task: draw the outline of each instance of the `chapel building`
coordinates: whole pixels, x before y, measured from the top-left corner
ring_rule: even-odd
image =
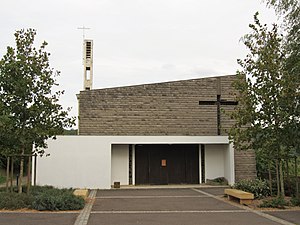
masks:
[[[234,151],[233,146],[229,143],[227,131],[235,122],[227,115],[239,104],[235,100],[236,92],[231,84],[237,77],[233,75],[224,76],[176,81],[123,87],[88,90],[81,91],[78,97],[79,101],[79,135],[111,137],[123,137],[125,143],[119,144],[111,142],[111,184],[120,181],[121,185],[160,184],[194,184],[205,183],[207,179],[214,179],[218,177],[225,177],[231,184],[237,179],[255,177],[255,157],[253,152],[242,152]],[[151,136],[151,141],[147,140]]]
[[[109,189],[118,183],[122,186],[133,185],[203,184],[210,180],[221,177],[225,178],[229,184],[234,184],[237,180],[245,178],[252,178],[256,176],[255,156],[253,151],[236,151],[229,141],[228,132],[235,122],[227,115],[240,105],[236,100],[237,91],[233,87],[232,83],[238,78],[234,75],[229,75],[131,86],[97,89],[93,89],[93,40],[84,40],[84,88],[77,96],[79,105],[78,126],[78,136],[60,136],[55,140],[49,140],[47,151],[51,156],[38,159],[36,179],[38,185],[51,185],[60,187]]]

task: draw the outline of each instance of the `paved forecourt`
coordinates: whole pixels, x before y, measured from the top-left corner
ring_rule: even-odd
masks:
[[[79,214],[79,212],[57,212],[59,213],[53,212],[37,212],[31,211],[33,212],[0,212],[0,225],[73,225],[76,219]]]
[[[108,225],[130,225],[134,224],[145,225],[162,224],[166,225],[170,224],[175,225],[195,225],[199,224],[212,225],[224,225],[228,224],[233,225],[241,224],[246,225],[250,224],[263,225],[274,225],[283,224],[287,225],[296,224],[300,224],[300,218],[299,211],[284,211],[262,212],[250,210],[246,207],[220,200],[224,192],[224,188],[179,188],[173,189],[166,188],[162,189],[124,189],[91,191],[86,205],[84,209],[80,211],[58,212],[0,212],[0,225],[42,225],[99,225],[103,224]]]
[[[266,211],[265,213],[269,214],[281,219],[289,221],[289,222],[297,224],[297,225],[300,224],[300,210],[277,210],[275,211]]]
[[[223,195],[223,189],[218,188],[214,189],[206,188],[197,189],[193,188],[183,189],[134,189],[102,190],[98,191],[88,221],[88,225],[97,225],[101,224],[110,225],[129,225],[136,224],[145,225],[162,224],[166,225],[170,224],[175,225],[194,225],[198,224],[213,225],[222,225],[226,224],[235,225],[242,224],[246,225],[250,224],[263,225],[271,225],[286,224],[279,221],[275,221],[256,213],[251,212],[244,207],[239,207],[221,200],[217,196]]]

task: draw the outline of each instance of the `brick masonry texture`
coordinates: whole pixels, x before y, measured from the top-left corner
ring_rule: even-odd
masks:
[[[234,101],[236,92],[232,86],[232,82],[237,78],[233,75],[228,76],[214,77],[159,83],[132,86],[81,91],[79,95],[79,135],[110,135],[139,136],[143,135],[152,136],[162,136],[166,135],[177,136],[213,136],[217,135],[217,109],[216,105],[199,105],[199,101],[213,101],[217,100],[218,79],[220,80],[221,92],[221,99]],[[255,170],[254,155],[249,153],[245,155],[239,153],[235,155],[236,167],[236,177],[251,177]],[[227,135],[226,131],[233,125],[234,121],[230,119],[226,112],[233,111],[235,106],[222,106],[221,119],[221,135]],[[239,161],[244,161],[247,168],[240,164]]]
[[[217,135],[217,107],[214,105],[203,106],[198,104],[200,100],[217,100],[217,77],[212,78],[207,78],[152,84],[124,87],[92,90],[80,92],[79,103],[80,107],[79,116],[79,131],[81,135],[176,135],[200,136]],[[233,94],[234,91],[231,85],[236,76],[224,76],[220,78],[221,80],[221,99],[234,100]],[[222,131],[221,135],[226,135],[224,129],[229,128],[233,122],[223,112],[221,117]],[[230,110],[234,108],[234,106],[223,106],[222,108]]]

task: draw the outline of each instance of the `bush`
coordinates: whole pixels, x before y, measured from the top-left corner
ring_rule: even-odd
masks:
[[[30,208],[31,204],[32,204],[33,198],[31,195],[24,194],[10,193],[5,192],[1,192],[0,195],[0,209],[14,210],[17,209]]]
[[[47,186],[43,187],[39,187],[35,188],[31,191],[34,196],[34,200],[32,204],[32,208],[38,210],[42,211],[45,210],[78,210],[83,208],[84,206],[84,199],[80,197],[76,196],[73,195],[73,190],[71,189],[56,189],[50,186]]]
[[[206,183],[210,185],[228,185],[228,180],[227,182],[226,178],[222,177],[218,177],[216,178],[211,180],[209,179],[206,180]]]
[[[300,198],[297,198],[295,197],[291,199],[291,204],[294,206],[300,206]]]
[[[283,200],[285,199],[281,197],[277,198],[275,198],[268,200],[264,200],[262,204],[260,205],[259,206],[259,207],[264,208],[278,208],[283,209],[284,207],[289,205],[287,201]]]
[[[270,195],[270,190],[267,181],[259,179],[246,179],[244,180],[240,180],[239,182],[235,183],[233,187],[236,189],[242,190],[244,191],[253,193],[255,198],[262,199],[260,198],[266,197]]]
[[[286,178],[284,181],[285,194],[286,196],[290,196],[291,197],[296,195],[296,177],[290,177],[289,182]],[[299,181],[300,181],[300,180],[298,177]]]
[[[57,189],[53,187],[49,186],[45,186],[41,187],[37,186],[38,187],[32,187],[30,194],[28,195],[24,193],[23,194],[0,192],[0,209],[16,209],[27,208],[39,210],[41,211],[46,210],[54,211],[57,210],[78,210],[83,208],[85,203],[83,197],[73,196],[73,189]]]
[[[32,208],[38,210],[42,211],[45,210],[52,210],[50,211],[59,210],[78,210],[83,208],[84,206],[84,202],[83,198],[75,196],[71,193],[62,193],[58,195],[50,195],[47,193],[42,193],[34,198],[34,200],[32,204]]]
[[[54,195],[55,193],[56,192],[61,192],[67,189],[57,189],[52,186],[47,186],[47,185],[45,186],[32,186],[30,190],[30,193],[33,195],[38,195],[44,193],[48,193],[53,192]]]
[[[83,198],[78,196],[74,196],[73,194],[68,194],[70,195],[64,195],[62,199],[63,204],[61,210],[78,210],[82,209],[85,205],[85,202]]]
[[[6,181],[6,177],[5,177],[0,174],[0,184],[7,182]]]

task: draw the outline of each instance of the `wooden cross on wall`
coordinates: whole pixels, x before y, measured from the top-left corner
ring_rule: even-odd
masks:
[[[215,101],[199,101],[199,105],[216,105],[217,107],[217,135],[221,135],[221,105],[238,105],[238,102],[236,101],[230,101],[222,99],[221,98],[221,82],[220,78],[217,78],[217,100]]]

